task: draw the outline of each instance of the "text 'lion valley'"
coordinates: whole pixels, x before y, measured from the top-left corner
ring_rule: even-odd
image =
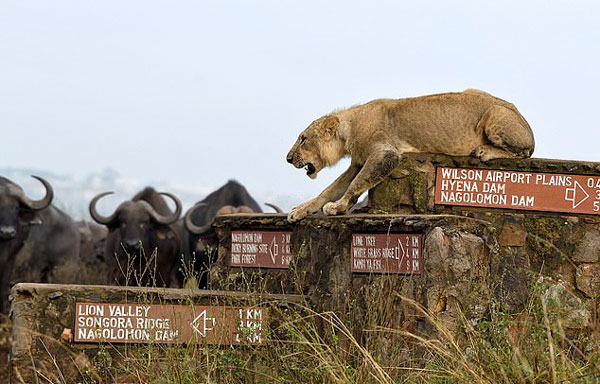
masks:
[[[447,205],[496,208],[591,214],[600,214],[600,177],[594,176],[496,170],[438,167],[436,177],[435,204]]]

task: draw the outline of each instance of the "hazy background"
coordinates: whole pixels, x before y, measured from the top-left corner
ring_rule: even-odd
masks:
[[[600,85],[600,3],[591,1],[471,1],[407,2],[244,1],[164,1],[0,0],[0,173],[21,184],[34,198],[44,191],[27,176],[32,173],[46,175],[56,187],[58,203],[79,215],[93,194],[110,187],[121,194],[102,206],[109,210],[147,183],[182,194],[187,206],[233,177],[243,183],[258,200],[278,203],[286,209],[314,195],[334,179],[341,169],[323,171],[315,182],[285,162],[285,155],[298,133],[313,120],[337,107],[348,106],[382,97],[400,98],[477,87],[515,103],[534,129],[537,157],[600,161],[599,102],[597,96]]]

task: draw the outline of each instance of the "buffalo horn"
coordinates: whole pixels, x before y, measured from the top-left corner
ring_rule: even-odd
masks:
[[[264,203],[265,205],[270,207],[275,210],[276,213],[283,213],[283,210],[276,205],[269,203]]]
[[[41,177],[32,175],[32,177],[40,181],[44,186],[46,190],[46,196],[40,200],[34,201],[30,199],[26,196],[22,190],[18,190],[16,194],[21,203],[25,205],[29,208],[33,210],[40,210],[45,208],[49,206],[53,199],[54,194],[53,189],[49,182]]]
[[[161,192],[158,194],[166,196],[173,200],[176,206],[175,212],[169,216],[164,216],[158,213],[152,206],[148,204],[147,210],[154,220],[160,224],[169,225],[173,223],[178,220],[182,210],[182,205],[180,201],[177,197],[172,194],[165,192]]]
[[[196,235],[200,235],[210,229],[212,223],[207,224],[203,226],[198,226],[192,222],[192,216],[195,211],[199,208],[206,205],[206,203],[198,203],[188,211],[185,216],[184,221],[185,228],[190,232]]]
[[[100,224],[107,225],[113,221],[117,213],[116,211],[110,216],[106,217],[99,214],[96,209],[96,202],[105,196],[115,193],[113,192],[105,192],[95,196],[91,201],[89,205],[89,210],[90,214],[94,221]]]

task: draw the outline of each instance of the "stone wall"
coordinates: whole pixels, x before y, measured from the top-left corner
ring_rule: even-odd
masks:
[[[525,309],[533,295],[550,299],[566,314],[565,323],[574,331],[586,329],[598,311],[597,299],[600,294],[600,216],[589,215],[434,205],[435,169],[440,166],[594,175],[600,175],[600,164],[535,159],[515,160],[499,160],[486,163],[470,158],[419,155],[407,157],[389,178],[371,191],[368,213],[335,217],[313,216],[290,226],[284,215],[244,215],[220,217],[215,225],[219,238],[219,259],[211,271],[211,285],[219,289],[248,289],[260,292],[305,294],[316,311],[333,311],[353,325],[353,332],[358,335],[371,325],[391,325],[426,331],[426,322],[406,299],[413,300],[427,309],[450,329],[458,330],[465,319],[475,323],[486,318],[492,307],[513,314]],[[376,274],[352,273],[350,247],[352,233],[418,233],[424,236],[422,273],[418,275]],[[231,229],[258,230],[287,230],[292,232],[293,259],[288,270],[230,267]],[[369,323],[372,313],[378,313],[375,323]]]
[[[434,192],[436,172],[436,167],[454,167],[470,169],[503,170],[510,171],[556,173],[578,175],[600,176],[600,163],[531,158],[527,159],[500,159],[484,162],[472,157],[454,157],[442,155],[408,154],[403,157],[400,165],[392,172],[390,176],[377,186],[369,191],[370,205],[368,212],[375,214],[380,213],[387,214],[432,213],[462,212],[469,211],[462,208],[434,205]],[[474,209],[472,210],[487,213],[495,211],[488,209]],[[523,213],[520,211],[514,211],[506,210],[506,212]]]
[[[478,218],[491,222],[497,234],[498,243],[504,260],[512,259],[515,266],[521,265],[529,269],[565,282],[569,289],[582,297],[593,298],[600,296],[600,216],[567,213],[538,212],[498,209],[434,205],[435,171],[436,167],[445,166],[472,169],[486,169],[556,173],[571,175],[581,175],[600,176],[600,163],[539,159],[501,159],[484,163],[469,157],[465,158],[436,155],[414,155],[407,157],[391,176],[371,191],[369,213],[449,213]],[[505,279],[513,279],[511,275]]]
[[[268,307],[272,305],[279,308],[290,303],[302,303],[303,298],[292,295],[251,295],[239,292],[222,292],[158,288],[136,288],[101,286],[83,286],[21,283],[14,286],[11,293],[12,307],[12,338],[10,356],[10,371],[11,383],[28,383],[43,382],[44,377],[53,382],[133,382],[138,380],[126,377],[127,369],[123,369],[123,365],[136,359],[142,359],[150,353],[158,360],[164,357],[161,348],[147,348],[154,343],[126,344],[103,342],[73,342],[76,302],[139,304],[181,305],[192,306],[202,305],[219,306],[255,306]],[[268,319],[269,324],[276,322],[276,317]]]
[[[294,303],[296,309],[331,313],[344,324],[359,343],[367,343],[386,353],[420,358],[419,349],[404,338],[401,333],[387,332],[377,339],[372,331],[380,329],[407,331],[413,334],[435,337],[441,326],[460,339],[470,327],[491,320],[498,312],[510,316],[527,312],[533,302],[541,300],[553,315],[559,317],[567,335],[584,335],[590,327],[598,327],[600,284],[600,215],[434,205],[436,167],[445,166],[473,169],[493,169],[600,176],[600,165],[540,159],[504,160],[482,163],[475,159],[440,156],[415,155],[406,157],[390,177],[369,192],[370,202],[366,213],[335,217],[313,216],[291,225],[282,214],[256,214],[230,215],[217,218],[214,226],[218,239],[218,259],[210,270],[211,291],[18,284],[12,291],[13,342],[11,352],[12,383],[32,382],[36,373],[55,378],[57,370],[69,377],[83,377],[81,372],[97,372],[108,377],[112,368],[123,363],[127,346],[77,343],[60,336],[74,324],[75,301],[108,302],[186,303],[198,305],[252,305],[258,303],[276,306]],[[386,235],[400,234],[418,235],[422,244],[420,269],[412,273],[353,273],[352,241],[355,233]],[[284,231],[290,233],[292,257],[287,269],[230,266],[232,256],[232,231]],[[335,341],[341,346],[348,339]],[[325,323],[320,331],[328,333]]]

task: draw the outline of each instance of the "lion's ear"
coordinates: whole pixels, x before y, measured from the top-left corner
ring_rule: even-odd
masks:
[[[330,135],[334,135],[336,131],[339,126],[340,122],[339,118],[336,116],[327,116],[323,122],[322,125],[324,132]]]

